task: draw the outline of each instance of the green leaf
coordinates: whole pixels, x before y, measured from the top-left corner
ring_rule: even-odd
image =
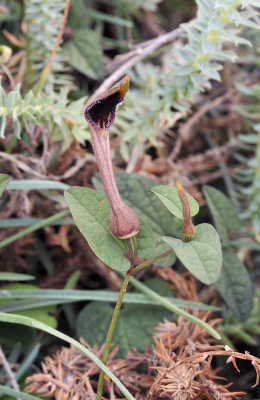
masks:
[[[69,188],[70,186],[61,182],[60,182],[48,180],[25,179],[23,180],[12,180],[8,185],[8,190],[39,190],[58,189],[65,190]]]
[[[218,190],[212,187],[208,186],[203,186],[203,192],[206,198],[207,203],[211,212],[218,232],[223,243],[227,244],[229,241],[228,233],[231,231],[239,231],[242,227],[242,223],[238,217],[237,213],[235,212],[231,203],[229,199],[222,193]]]
[[[144,258],[149,258],[154,251],[156,243],[156,239],[154,234],[150,227],[140,219],[140,230],[137,236],[137,256]]]
[[[175,252],[177,256],[184,265],[197,279],[206,284],[211,284],[215,282],[219,276],[222,263],[222,259],[221,246],[218,234],[212,225],[208,224],[201,224],[196,227],[196,231],[190,242],[182,242],[182,240],[169,237],[163,237],[163,240],[170,245],[170,246]]]
[[[79,71],[86,76],[92,79],[98,79],[102,75],[103,63],[102,53],[101,46],[101,39],[100,32],[96,30],[91,30],[87,28],[80,28],[74,30],[72,39],[64,45],[63,51],[66,58],[69,64],[74,68]]]
[[[36,332],[32,329],[28,327],[24,326],[22,327],[18,325],[14,325],[12,329],[4,323],[0,322],[0,341],[2,346],[6,346],[9,349],[13,349],[16,345],[20,346],[23,350],[25,352],[29,350],[35,338],[35,336]]]
[[[13,397],[10,398],[18,399],[19,398],[23,400],[39,400],[39,397],[37,397],[24,393],[20,391],[18,391],[14,389],[8,388],[10,387],[0,385],[0,395],[5,394]]]
[[[6,281],[21,281],[34,280],[35,278],[35,277],[30,275],[18,273],[12,273],[4,272],[0,272],[0,282],[1,280]]]
[[[105,195],[94,190],[86,188],[76,187],[71,187],[65,194],[65,198],[77,226],[96,255],[106,264],[113,269],[125,272],[130,268],[130,262],[125,256],[128,251],[125,240],[116,238],[112,233],[110,227],[110,209],[109,204]],[[137,255],[144,257],[149,257],[155,245],[155,239],[153,233],[150,228],[140,221],[141,229],[137,236]]]
[[[253,292],[252,283],[248,273],[245,267],[235,254],[230,250],[223,250],[223,267],[218,281],[217,282],[217,288],[219,292],[225,301],[231,309],[237,318],[241,321],[245,321],[249,316],[252,308]]]
[[[47,289],[25,290],[6,290],[0,288],[0,299],[8,300],[12,299],[15,301],[9,302],[11,301],[6,302],[0,306],[0,311],[3,312],[32,308],[33,306],[38,307],[49,305],[62,304],[83,301],[117,302],[118,292],[113,292],[106,290],[78,290],[56,289]],[[186,308],[188,307],[192,309],[200,307],[201,310],[211,310],[219,311],[219,307],[209,306],[205,304],[185,300],[165,297],[173,304],[179,307]],[[124,297],[123,303],[146,304],[161,305],[156,299],[151,299],[144,294],[130,293],[126,293]],[[158,293],[162,291],[157,288],[155,289]],[[162,294],[168,296],[167,291]]]
[[[167,208],[172,214],[178,218],[183,219],[183,213],[181,201],[178,192],[177,188],[167,186],[163,185],[158,185],[160,186],[153,187],[151,190],[161,201]],[[186,194],[186,195],[189,201],[191,212],[191,216],[195,216],[199,211],[199,206],[197,202],[192,196],[187,193]]]
[[[35,218],[9,218],[7,219],[1,219],[0,222],[0,228],[19,227],[26,227],[35,225],[39,223],[44,223],[45,219]],[[75,224],[72,218],[66,218],[62,219],[59,219],[55,220],[51,223],[48,225],[73,225]]]
[[[0,313],[0,321],[9,323],[25,325],[26,326],[33,327],[52,335],[71,344],[82,353],[87,357],[88,357],[101,369],[105,372],[116,385],[125,397],[129,400],[135,400],[134,398],[128,390],[112,372],[100,361],[98,357],[80,343],[72,338],[55,329],[52,328],[45,324],[31,318],[10,314],[4,313]]]
[[[130,262],[125,256],[128,250],[127,249],[126,242],[115,237],[111,232],[109,219],[110,211],[109,204],[105,195],[94,190],[80,187],[72,187],[64,193],[65,198],[76,225],[87,241],[89,245],[96,255],[99,258],[106,264],[113,269],[125,272],[130,268]]]
[[[161,241],[161,236],[181,234],[182,222],[178,220],[164,207],[162,207],[161,201],[149,191],[154,187],[154,182],[140,176],[133,174],[129,174],[122,172],[117,172],[115,175],[118,188],[124,202],[134,210],[138,216],[148,224],[157,237],[157,243],[154,252],[150,254],[149,258],[159,254],[165,251],[169,250],[169,246]],[[175,256],[171,255],[157,262],[156,265],[163,266],[168,266],[173,264],[175,260]],[[93,179],[93,183],[96,189],[101,192],[105,192],[99,174],[97,174]]]
[[[142,305],[128,304],[121,310],[112,340],[114,345],[119,345],[119,356],[124,357],[133,347],[140,351],[145,351],[145,346],[153,344],[152,336],[155,328],[164,318],[172,320],[173,313],[160,306],[156,307],[149,305]],[[107,333],[114,309],[107,304],[102,304],[94,302],[83,308],[77,320],[76,330],[79,337],[83,337],[88,343],[92,345],[96,344],[101,345],[105,342]],[[166,292],[170,289],[162,283]]]
[[[2,195],[9,181],[9,176],[5,174],[0,174],[0,196]]]
[[[15,314],[20,315],[26,316],[31,318],[35,318],[35,319],[44,323],[54,328],[57,326],[57,322],[56,318],[51,315],[55,313],[56,307],[54,306],[47,306],[36,308],[35,308],[33,304],[32,304],[30,309],[28,309],[20,311],[16,311]],[[22,290],[26,292],[28,290],[37,290],[37,287],[33,285],[25,284],[11,284],[0,287],[2,291],[3,290],[7,292],[10,290]],[[13,302],[15,300],[11,299],[3,298],[1,300],[0,298],[0,303],[1,305],[5,304],[9,304]]]

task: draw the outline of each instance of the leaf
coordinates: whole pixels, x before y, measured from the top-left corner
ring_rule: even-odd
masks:
[[[109,204],[105,195],[94,190],[80,187],[71,187],[64,195],[75,222],[77,226],[98,258],[110,267],[115,270],[126,272],[130,266],[130,262],[125,256],[128,251],[125,240],[119,239],[113,235],[110,229],[110,209]],[[155,238],[150,228],[140,221],[141,229],[137,236],[137,244],[138,242],[137,255],[148,258],[155,245]]]
[[[80,28],[73,30],[73,38],[64,45],[63,51],[66,58],[69,64],[74,68],[79,71],[86,76],[92,79],[97,79],[102,76],[103,63],[101,47],[101,38],[99,30],[91,30],[87,28]]]
[[[149,190],[154,187],[154,182],[140,176],[133,174],[129,174],[122,172],[117,172],[115,175],[118,188],[124,202],[134,210],[138,216],[144,220],[150,227],[157,237],[157,242],[155,250],[149,257],[160,254],[165,251],[169,250],[169,246],[161,241],[161,236],[181,234],[181,228],[182,226],[181,221],[177,220],[172,215],[165,207],[162,207],[161,201],[152,194]],[[168,266],[173,264],[176,256],[172,255],[158,261],[158,262],[154,264],[161,266]],[[93,183],[96,189],[102,192],[105,192],[99,174],[97,174],[93,179]]]
[[[164,241],[169,244],[171,248],[175,251],[176,255],[184,265],[197,279],[206,284],[210,284],[215,283],[219,275],[222,263],[222,259],[221,246],[218,234],[212,225],[208,224],[201,224],[196,227],[196,231],[190,242],[183,242],[179,239],[168,237],[163,237]]]
[[[30,275],[18,273],[12,273],[4,272],[0,272],[0,282],[1,280],[6,281],[21,281],[34,280],[35,278],[35,277]]]
[[[116,302],[119,293],[106,290],[78,290],[56,289],[50,289],[22,290],[12,289],[5,290],[0,288],[0,299],[6,299],[4,300],[14,299],[14,301],[0,305],[0,311],[3,312],[32,308],[32,306],[38,307],[48,305],[52,305],[70,303],[80,301],[85,301]],[[161,305],[156,299],[152,299],[141,293],[126,293],[123,302],[125,303],[146,304]],[[191,309],[200,307],[201,310],[212,310],[219,311],[219,307],[209,306],[205,304],[178,299],[165,297],[166,299],[171,301],[171,303],[179,307],[186,308],[188,305]],[[169,292],[164,291],[163,295],[168,296]],[[156,287],[157,293],[161,292],[160,288]]]
[[[206,198],[207,203],[211,212],[218,232],[222,241],[226,244],[229,242],[228,233],[231,231],[238,231],[242,228],[242,224],[229,199],[222,193],[218,190],[212,187],[208,186],[203,186],[203,192]]]
[[[25,179],[23,180],[12,180],[8,185],[8,190],[43,190],[56,189],[65,190],[69,188],[70,186],[61,182],[60,182],[48,180]]]
[[[172,320],[173,313],[160,306],[127,304],[120,312],[112,341],[114,345],[119,345],[119,356],[124,357],[133,347],[140,351],[145,351],[145,346],[153,344],[152,337],[155,328],[164,318]],[[84,307],[77,320],[76,330],[79,337],[82,337],[91,345],[97,344],[101,346],[105,342],[107,333],[114,309],[107,304],[102,304],[94,302]],[[162,282],[165,290],[168,294],[169,288]]]
[[[9,387],[0,385],[0,393],[1,395],[4,394],[12,396],[11,398],[14,399],[19,399],[17,398],[24,400],[39,400],[39,397],[36,397],[22,392],[14,389],[10,388]]]
[[[140,221],[140,230],[137,236],[137,256],[144,258],[149,258],[154,250],[156,242],[155,236],[153,232],[150,227],[141,220]]]
[[[13,349],[16,345],[20,345],[24,352],[28,351],[30,349],[33,342],[35,338],[35,331],[32,329],[28,327],[22,327],[18,325],[14,325],[12,329],[4,323],[0,322],[0,339],[1,345],[3,345],[7,347],[8,348]]]
[[[151,190],[161,201],[167,208],[171,213],[172,214],[178,218],[183,219],[182,203],[181,202],[178,192],[177,188],[163,185],[158,185],[160,186],[153,187]],[[196,215],[199,211],[199,206],[197,202],[192,196],[187,193],[186,194],[186,195],[189,201],[191,212],[191,217]]]
[[[0,174],[0,196],[2,195],[5,189],[8,184],[9,180],[9,176],[5,174]]]
[[[35,308],[32,303],[30,310],[28,309],[20,311],[16,311],[15,314],[20,315],[26,316],[31,318],[35,318],[35,319],[48,325],[51,327],[55,328],[57,326],[57,322],[56,318],[49,314],[54,314],[56,307],[54,306],[47,306]],[[10,284],[1,287],[1,290],[7,291],[8,293],[8,290],[16,290],[14,289],[27,291],[28,290],[37,290],[37,287],[33,285],[25,284]],[[1,298],[3,299],[0,299],[0,303],[1,305],[5,304],[9,304],[13,302],[15,300],[4,298],[6,299]]]
[[[128,390],[120,381],[98,358],[98,357],[80,343],[67,335],[57,330],[50,327],[49,326],[34,319],[22,316],[4,313],[0,313],[0,321],[9,323],[25,325],[26,326],[33,327],[52,335],[71,344],[83,354],[91,359],[99,368],[103,370],[116,385],[127,399],[128,400],[135,400]]]
[[[253,292],[252,283],[248,273],[245,267],[235,254],[230,250],[223,250],[223,267],[218,281],[216,286],[219,292],[227,304],[231,309],[237,318],[241,321],[245,321],[249,316],[252,308]]]

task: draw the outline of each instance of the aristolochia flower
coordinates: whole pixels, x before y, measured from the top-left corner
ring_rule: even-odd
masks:
[[[140,229],[140,224],[138,218],[132,209],[123,202],[120,196],[115,179],[112,164],[110,152],[109,129],[114,123],[117,105],[121,104],[129,87],[129,77],[126,76],[110,89],[101,95],[90,99],[88,102],[84,111],[84,116],[89,124],[93,150],[98,164],[100,174],[110,206],[110,228],[114,235],[122,239],[126,239],[136,235]]]

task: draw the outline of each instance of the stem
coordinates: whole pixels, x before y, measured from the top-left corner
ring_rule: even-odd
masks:
[[[138,272],[145,268],[146,267],[163,258],[169,255],[174,253],[175,252],[171,249],[161,254],[150,259],[149,259],[143,263],[134,268],[133,271],[132,275],[134,275]]]
[[[19,386],[16,379],[15,375],[11,368],[9,363],[5,356],[4,351],[3,353],[1,346],[0,348],[0,359],[1,363],[3,366],[4,370],[5,370],[8,377],[11,383],[11,384],[15,390],[19,391]],[[16,399],[19,400],[21,399]]]
[[[125,293],[131,276],[128,272],[125,277],[119,294],[110,325],[107,336],[106,341],[105,347],[103,355],[102,361],[106,366],[107,358],[108,360],[109,351],[113,334],[116,325],[123,299]],[[105,371],[101,370],[99,376],[97,394],[97,400],[101,400],[102,399],[104,380],[104,372]]]
[[[58,220],[69,214],[69,210],[64,210],[50,217],[45,219],[42,221],[35,224],[7,238],[0,242],[0,248],[2,248],[19,239],[30,233],[31,233]]]

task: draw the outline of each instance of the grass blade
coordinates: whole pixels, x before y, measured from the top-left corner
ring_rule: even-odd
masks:
[[[7,304],[0,305],[0,311],[13,311],[17,306],[16,310],[48,305],[61,304],[65,304],[70,302],[83,301],[94,301],[115,302],[117,301],[118,293],[110,291],[94,290],[75,290],[53,289],[25,290],[10,290],[4,289],[0,291],[0,299],[27,299],[22,302],[21,300]],[[219,307],[209,306],[204,304],[168,297],[162,297],[168,302],[179,307],[188,308],[186,307],[197,309],[198,307],[202,310],[207,310],[218,311]],[[146,304],[161,305],[161,303],[156,299],[148,297],[146,294],[138,293],[126,293],[123,302],[125,303]]]
[[[89,350],[80,343],[74,339],[51,327],[43,323],[31,318],[23,316],[3,313],[0,312],[0,321],[10,323],[19,324],[35,328],[45,332],[54,336],[71,344],[76,348],[83,354],[88,357],[101,369],[105,372],[116,385],[125,397],[129,400],[135,400],[135,399],[128,390],[110,370]],[[35,397],[21,397],[19,393],[20,397],[26,400],[35,400]],[[0,394],[1,392],[1,386],[0,388]]]
[[[34,280],[35,278],[34,276],[20,273],[14,273],[4,272],[0,272],[0,282],[1,280],[6,281],[23,281]]]
[[[26,180],[14,180],[10,182],[9,183],[6,188],[6,190],[45,190],[54,189],[67,190],[70,186],[61,182],[54,181],[48,180],[33,180],[30,179]]]

